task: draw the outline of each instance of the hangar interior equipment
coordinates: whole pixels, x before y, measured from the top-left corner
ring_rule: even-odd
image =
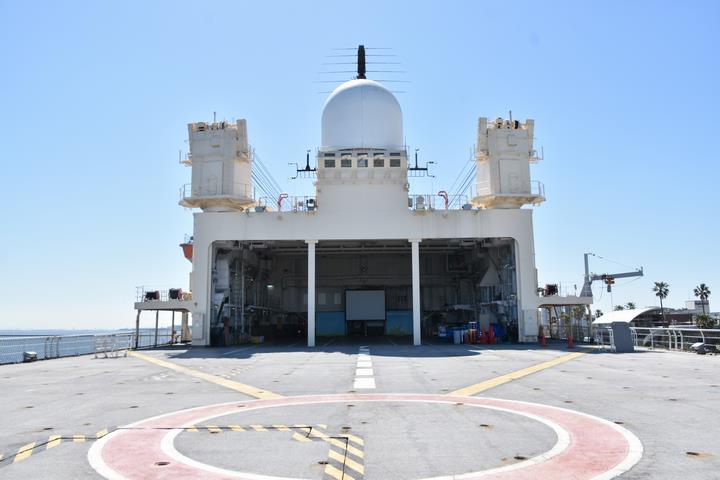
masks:
[[[213,345],[222,345],[225,325],[229,328],[232,336],[303,337],[307,336],[307,245],[297,241],[268,241],[258,242],[220,241],[213,244],[211,340]],[[323,241],[316,248],[316,336],[375,335],[413,335],[412,313],[411,248],[407,241]],[[513,243],[510,238],[476,240],[468,239],[435,240],[423,242],[420,247],[420,269],[421,327],[423,336],[437,335],[439,326],[460,325],[475,320],[486,330],[492,323],[503,325],[511,335],[517,328],[517,297]]]

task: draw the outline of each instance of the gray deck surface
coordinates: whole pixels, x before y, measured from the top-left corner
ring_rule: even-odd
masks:
[[[0,367],[3,419],[0,431],[0,478],[101,478],[88,464],[87,454],[96,432],[178,410],[224,402],[253,399],[236,391],[135,357],[100,359],[84,356]],[[622,424],[642,441],[644,452],[640,463],[620,478],[635,479],[720,479],[720,356],[642,350],[631,355],[594,352],[482,392],[480,396],[526,401],[572,409]],[[531,346],[484,346],[429,344],[419,347],[392,344],[388,339],[366,340],[344,339],[313,349],[297,345],[265,345],[210,349],[181,347],[141,352],[195,370],[288,396],[352,392],[359,344],[370,346],[376,388],[368,393],[422,393],[443,394],[537,364],[569,353],[561,346],[546,348]],[[557,439],[548,426],[517,415],[445,404],[376,403],[292,406],[240,413],[212,420],[215,425],[326,424],[329,435],[349,431],[365,440],[365,478],[399,480],[460,473],[511,464],[516,456],[531,457],[550,449]],[[323,478],[323,461],[329,452],[321,442],[296,442],[285,432],[216,432],[181,432],[175,440],[176,449],[192,459],[219,467],[265,475]],[[28,459],[12,463],[13,454],[30,442],[45,443],[50,435],[87,435],[82,444],[66,440],[54,448],[37,447]]]

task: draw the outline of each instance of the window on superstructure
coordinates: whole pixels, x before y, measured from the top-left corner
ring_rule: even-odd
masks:
[[[401,166],[401,159],[397,158],[391,158],[390,161],[390,167],[393,168],[397,168]]]
[[[368,166],[368,159],[367,155],[359,155],[357,161],[357,167],[362,168],[367,168]]]
[[[347,157],[349,158],[342,158],[341,161],[341,168],[348,168],[352,167],[352,162],[351,158]]]
[[[373,166],[376,168],[380,168],[384,167],[384,158],[380,157],[382,158],[374,158],[373,162]]]
[[[335,168],[335,159],[325,159],[324,162],[324,167],[327,168]]]

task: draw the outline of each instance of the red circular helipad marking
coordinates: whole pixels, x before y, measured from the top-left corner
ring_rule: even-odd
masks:
[[[316,395],[220,404],[180,411],[144,420],[133,425],[133,429],[118,430],[95,443],[88,454],[91,465],[106,478],[142,479],[151,477],[173,479],[198,478],[217,479],[230,477],[243,479],[274,478],[255,474],[227,471],[204,465],[181,456],[170,456],[161,447],[164,437],[178,433],[177,427],[188,426],[219,416],[266,408],[311,404],[346,402],[423,402],[453,404],[459,402],[469,406],[499,409],[536,418],[567,432],[566,448],[515,465],[454,476],[459,479],[527,479],[550,478],[558,480],[610,479],[628,470],[641,458],[642,447],[638,439],[627,430],[600,418],[565,409],[545,405],[515,401],[480,397],[464,397],[428,394],[342,394],[338,395]],[[156,462],[170,462],[164,466],[158,466]]]

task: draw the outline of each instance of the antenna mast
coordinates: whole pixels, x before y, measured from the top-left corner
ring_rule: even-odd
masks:
[[[366,79],[366,62],[365,49],[364,45],[359,45],[357,53],[357,79]]]

